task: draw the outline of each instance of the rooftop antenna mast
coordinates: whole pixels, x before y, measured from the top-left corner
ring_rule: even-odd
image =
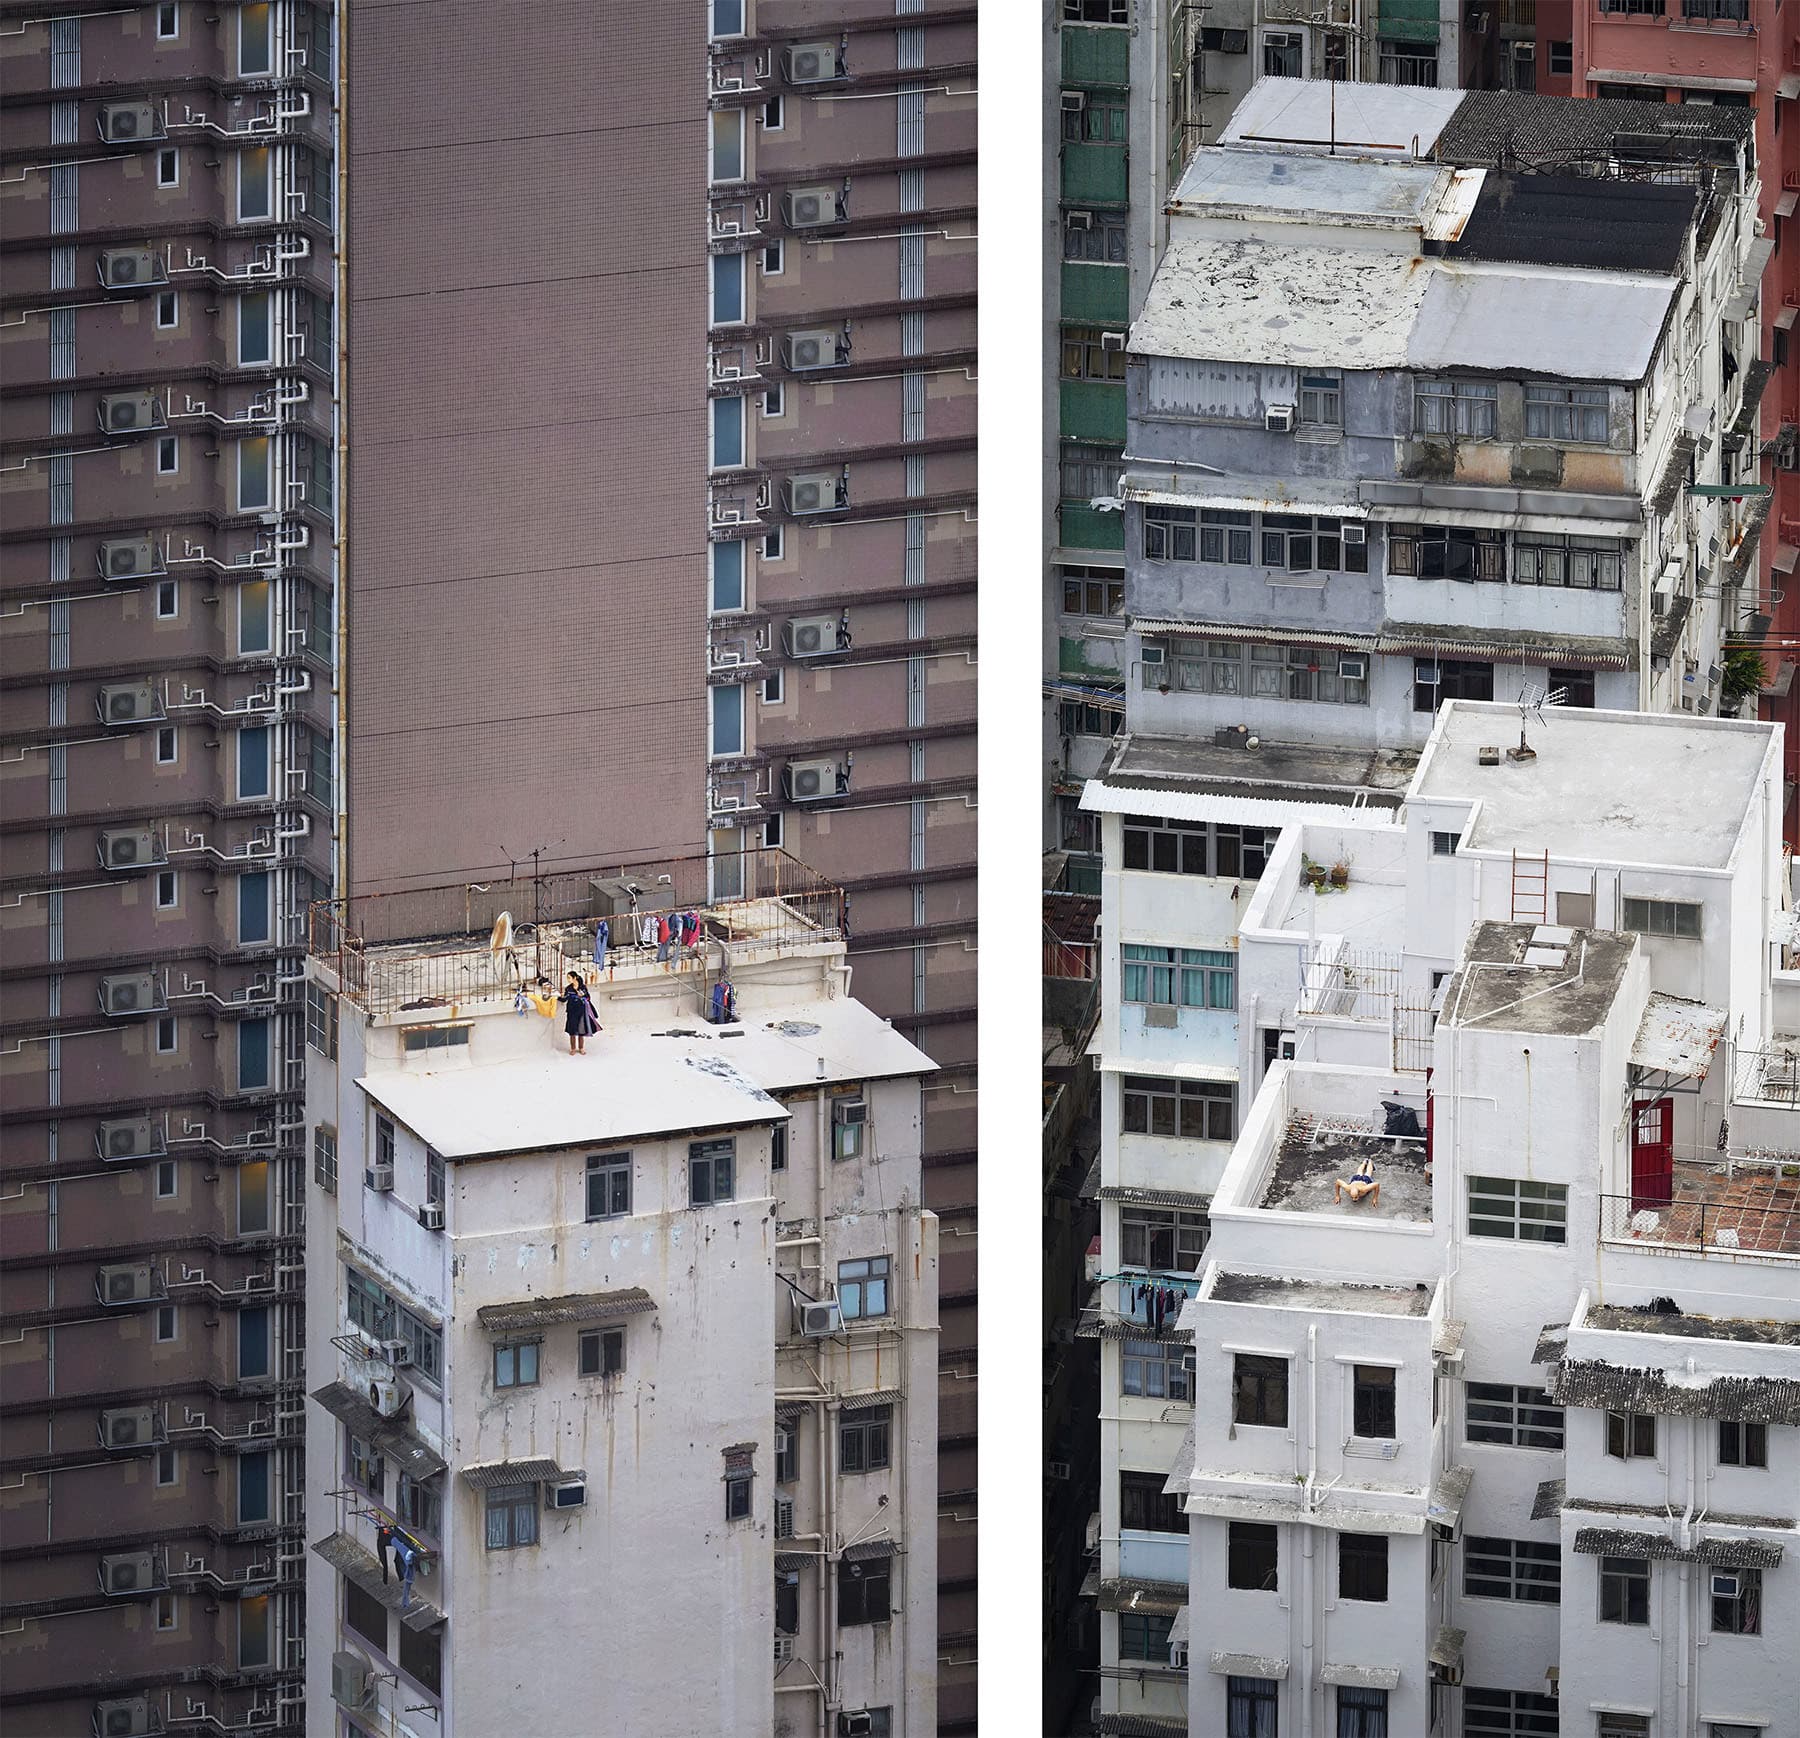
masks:
[[[534,952],[537,973],[541,976],[543,972],[543,941],[542,937],[544,894],[544,880],[541,868],[542,860],[546,854],[567,841],[559,839],[553,842],[536,845],[529,852],[533,867],[532,883],[533,893],[533,909],[532,913]],[[517,867],[521,860],[507,853],[512,875],[515,879]]]
[[[1527,724],[1533,716],[1541,726],[1544,722],[1543,707],[1550,698],[1545,691],[1531,684],[1526,684],[1522,688],[1517,702],[1521,725],[1520,740],[1517,748],[1507,750],[1508,758],[1516,762],[1528,762],[1536,759],[1536,752],[1529,744],[1527,738]]]

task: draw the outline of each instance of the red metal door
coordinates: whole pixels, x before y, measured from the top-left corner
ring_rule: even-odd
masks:
[[[1632,1210],[1666,1206],[1672,1198],[1673,1127],[1673,1100],[1669,1096],[1654,1100],[1637,1102],[1633,1111],[1632,1176]]]

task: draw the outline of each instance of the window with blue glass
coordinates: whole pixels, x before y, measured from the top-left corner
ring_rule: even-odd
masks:
[[[746,607],[745,564],[745,543],[739,540],[712,543],[710,555],[710,607],[713,613],[723,613],[741,610]]]
[[[240,1380],[250,1380],[269,1376],[271,1366],[270,1343],[270,1310],[266,1307],[241,1309],[238,1316],[238,1373]]]
[[[237,733],[237,795],[240,800],[263,798],[271,793],[270,753],[271,733],[267,726],[241,727]]]
[[[714,469],[738,467],[744,465],[744,400],[734,396],[712,399],[712,447],[711,462]]]
[[[739,323],[744,319],[745,256],[740,253],[722,253],[712,256],[710,317],[713,324]]]
[[[271,1077],[270,1036],[270,1021],[266,1018],[242,1020],[238,1025],[238,1090],[243,1091],[259,1090],[268,1087]]]
[[[271,876],[267,871],[240,875],[238,879],[238,940],[240,946],[252,946],[270,942],[272,934],[271,903]]]
[[[1235,953],[1223,950],[1179,948],[1127,943],[1122,948],[1122,1000],[1129,1003],[1146,1003],[1223,1010],[1235,1009]]]

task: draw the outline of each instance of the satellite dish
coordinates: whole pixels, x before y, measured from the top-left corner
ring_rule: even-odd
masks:
[[[513,921],[510,911],[503,910],[495,920],[490,940],[490,950],[495,953],[503,952],[511,945],[513,930]]]

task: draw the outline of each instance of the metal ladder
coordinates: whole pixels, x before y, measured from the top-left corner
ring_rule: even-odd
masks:
[[[1548,923],[1549,875],[1549,855],[1547,850],[1540,855],[1523,855],[1514,847],[1511,862],[1511,922]]]

